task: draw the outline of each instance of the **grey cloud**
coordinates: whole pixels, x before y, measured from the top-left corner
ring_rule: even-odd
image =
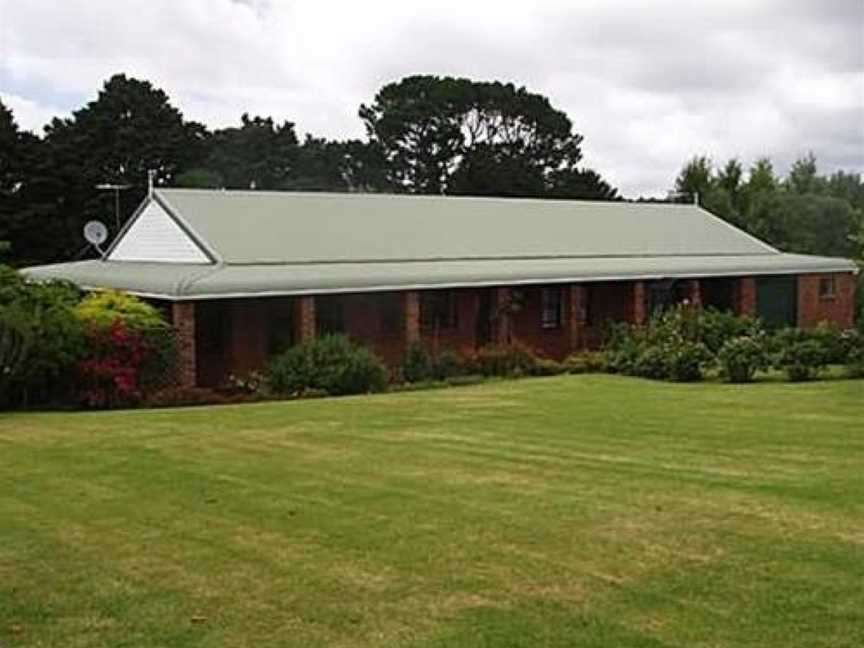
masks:
[[[55,108],[58,96],[93,97],[105,76],[118,71],[144,76],[165,89],[188,117],[216,126],[237,122],[242,111],[296,122],[299,130],[331,137],[361,136],[364,132],[356,111],[360,103],[370,101],[380,86],[407,74],[436,73],[512,81],[548,95],[554,104],[567,112],[585,138],[585,163],[598,169],[630,195],[664,193],[685,159],[700,152],[721,160],[736,154],[747,162],[760,155],[772,155],[780,169],[812,148],[824,168],[864,169],[864,5],[858,0],[709,0],[687,3],[669,0],[540,0],[520,5],[489,1],[440,0],[433,5],[398,2],[339,3],[250,0],[149,0],[131,5],[103,0],[70,0],[61,6],[44,0],[0,0],[6,28],[0,31],[0,95],[13,96],[19,121],[38,120]],[[3,88],[3,79],[19,82]]]

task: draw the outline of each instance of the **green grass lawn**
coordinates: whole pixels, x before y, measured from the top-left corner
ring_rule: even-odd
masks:
[[[749,646],[864,646],[864,381],[827,381],[808,384],[674,385],[607,376],[582,376],[499,382],[461,388],[364,397],[179,410],[0,415],[0,646],[395,646],[428,647],[475,646]]]

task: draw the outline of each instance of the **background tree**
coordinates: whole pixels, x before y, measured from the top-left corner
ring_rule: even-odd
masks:
[[[608,195],[610,187],[601,181],[596,173],[567,177],[561,173],[576,171],[582,156],[580,146],[583,137],[575,132],[568,116],[553,107],[547,98],[510,84],[433,76],[411,76],[385,86],[379,91],[371,105],[361,105],[360,112],[371,142],[379,146],[383,154],[388,185],[411,193],[542,196],[552,193],[557,173],[559,193],[584,191],[593,197]]]
[[[862,242],[855,236],[864,222],[862,209],[857,206],[864,197],[864,186],[859,175],[838,172],[827,178],[819,175],[815,157],[811,153],[793,164],[786,178],[778,178],[768,158],[759,159],[751,166],[745,181],[740,163],[733,158],[717,171],[708,157],[694,157],[685,164],[675,181],[675,190],[691,195],[695,191],[700,191],[700,203],[711,212],[741,227],[784,251],[854,258],[862,255]]]
[[[157,171],[157,183],[170,183],[179,170],[189,166],[202,153],[205,131],[199,124],[184,122],[181,113],[169,103],[167,95],[147,82],[116,75],[107,81],[96,99],[66,119],[55,119],[46,127],[44,140],[39,144],[38,159],[30,167],[31,183],[22,217],[31,221],[30,231],[40,234],[39,241],[28,241],[25,249],[19,252],[27,258],[39,258],[43,261],[68,260],[84,249],[80,228],[87,220],[98,218],[114,229],[114,203],[112,195],[96,190],[95,185],[102,183],[128,184],[131,188],[121,194],[121,222],[142,199],[146,191],[148,169]],[[16,238],[13,251],[19,246]]]

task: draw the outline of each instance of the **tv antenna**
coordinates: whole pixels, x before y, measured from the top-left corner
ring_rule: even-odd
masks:
[[[102,183],[95,186],[96,190],[113,190],[115,195],[115,227],[118,232],[120,228],[120,191],[130,188],[131,184],[122,184]]]
[[[99,252],[101,257],[105,254],[101,247],[108,237],[108,228],[100,221],[93,220],[88,222],[84,225],[83,232],[84,238]]]

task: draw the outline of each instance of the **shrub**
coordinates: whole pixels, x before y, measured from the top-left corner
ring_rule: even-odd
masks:
[[[662,380],[669,377],[669,368],[667,352],[663,347],[657,346],[646,346],[638,352],[628,373],[635,376],[639,377]]]
[[[667,374],[670,379],[679,382],[691,382],[703,379],[702,368],[712,357],[704,343],[682,340],[678,343],[666,346],[664,350],[667,360]]]
[[[15,383],[21,376],[33,342],[33,336],[32,323],[26,315],[15,310],[7,308],[0,310],[0,407],[7,405],[10,398],[10,391],[9,386]]]
[[[848,376],[858,378],[864,377],[864,334],[854,330],[845,332],[845,342],[847,349],[845,360],[846,370]]]
[[[730,339],[724,342],[717,355],[723,376],[731,383],[744,383],[752,381],[757,371],[766,370],[770,364],[769,357],[766,347],[764,336],[745,336]]]
[[[407,348],[402,369],[402,374],[405,381],[413,383],[429,379],[432,374],[432,362],[431,357],[426,347],[419,342],[413,342]]]
[[[775,356],[774,364],[776,368],[783,370],[791,381],[803,381],[812,379],[826,367],[826,358],[825,349],[817,340],[811,339],[793,340],[782,344]]]
[[[698,331],[697,337],[706,347],[709,352],[713,354],[718,353],[725,343],[730,340],[743,337],[752,337],[760,335],[764,332],[760,320],[746,315],[740,316],[733,313],[709,308],[702,312],[699,318]]]
[[[127,327],[121,320],[117,319],[108,328],[92,326],[87,335],[88,356],[78,364],[81,379],[79,387],[82,402],[89,407],[101,408],[134,405],[141,400],[141,378],[142,368],[155,354],[145,341],[141,333]]]
[[[570,355],[565,359],[563,364],[566,371],[572,374],[595,373],[606,371],[608,365],[606,354],[599,352],[586,351]]]
[[[519,343],[512,343],[507,345],[482,347],[466,362],[470,373],[478,373],[485,376],[519,376],[532,374],[536,367],[538,359],[531,349]]]
[[[451,350],[443,350],[432,358],[431,367],[431,377],[437,380],[445,380],[464,374],[464,362],[462,356]]]
[[[151,329],[166,328],[167,324],[157,309],[149,304],[134,296],[120,291],[110,290],[101,290],[88,294],[75,308],[75,314],[87,327],[102,328],[109,328],[115,321],[120,320],[126,328],[137,331]]]
[[[27,282],[20,274],[5,266],[0,266],[0,309],[8,318],[15,319],[18,330],[29,329],[30,343],[26,361],[13,372],[7,373],[3,399],[7,405],[50,402],[70,397],[74,389],[74,368],[85,352],[85,330],[72,311],[81,294],[71,283],[55,281],[41,283]]]
[[[567,373],[568,369],[563,363],[547,358],[538,358],[531,374],[537,376],[553,376]]]
[[[270,390],[278,394],[302,394],[311,390],[322,391],[332,395],[341,395],[381,391],[386,387],[387,371],[381,360],[370,350],[351,341],[343,335],[331,335],[304,342],[271,359],[265,368],[264,379]]]

